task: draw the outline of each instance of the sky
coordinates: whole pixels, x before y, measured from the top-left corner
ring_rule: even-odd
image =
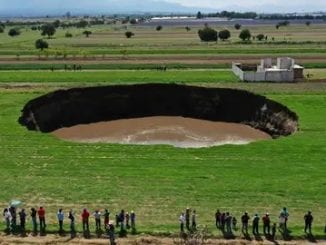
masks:
[[[0,0],[0,14],[4,14],[8,13],[13,14],[23,14],[34,13],[43,14],[60,13],[67,10],[93,13],[98,12],[102,13],[123,12],[151,12],[161,11],[164,12],[192,12],[198,10],[203,10],[206,12],[220,11],[224,10],[245,12],[243,11],[255,11],[260,13],[293,12],[311,12],[322,11],[326,12],[326,0],[246,0]]]

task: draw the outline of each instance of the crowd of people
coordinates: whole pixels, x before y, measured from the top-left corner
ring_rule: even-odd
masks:
[[[132,234],[136,232],[136,215],[134,211],[128,212],[122,210],[115,215],[115,222],[111,221],[109,209],[105,209],[103,213],[99,210],[94,210],[93,215],[95,223],[95,232],[98,234],[102,234],[105,230],[111,240],[111,244],[114,244],[115,234],[115,228],[118,227],[120,228],[119,234],[123,236],[127,233],[127,230],[131,229]],[[26,231],[26,222],[28,215],[23,207],[19,212],[15,206],[11,206],[4,209],[3,214],[6,226],[6,232],[11,233],[9,232],[15,233],[19,231],[23,233]],[[32,233],[37,234],[39,230],[40,234],[46,234],[46,213],[45,208],[41,206],[36,210],[35,208],[31,208],[29,214],[32,225]],[[81,214],[81,220],[84,236],[89,238],[90,232],[89,220],[92,214],[85,207]],[[63,228],[66,215],[61,207],[57,212],[56,216],[58,223],[58,231],[60,235],[65,232]],[[69,219],[70,229],[70,233],[73,238],[76,234],[75,222],[76,224],[76,216],[74,210],[70,209],[67,218]],[[17,223],[17,219],[19,216],[19,223]]]
[[[116,214],[114,220],[111,219],[109,210],[107,208],[102,212],[97,209],[91,214],[85,207],[81,213],[81,221],[84,237],[90,237],[90,229],[89,222],[91,215],[94,217],[95,229],[96,234],[101,234],[105,231],[113,245],[115,242],[115,228],[120,228],[119,232],[120,236],[125,236],[130,228],[133,235],[136,231],[136,215],[134,211],[128,212],[122,209],[119,213]],[[32,232],[36,235],[39,230],[40,234],[46,234],[46,213],[45,208],[41,206],[37,209],[31,208],[28,215],[23,207],[18,211],[14,205],[4,209],[3,214],[6,226],[6,232],[11,233],[15,233],[19,231],[23,233],[26,231],[26,221],[28,216],[30,216],[32,227]],[[289,231],[287,225],[289,217],[288,209],[284,207],[280,212],[278,216],[278,222],[272,221],[268,212],[264,214],[261,219],[258,213],[254,214],[252,219],[246,211],[241,217],[241,231],[244,236],[249,236],[249,227],[251,222],[252,233],[255,237],[260,235],[259,228],[260,221],[262,221],[263,234],[267,238],[274,239],[276,234],[277,230],[284,235]],[[236,217],[232,216],[230,212],[222,212],[218,209],[215,214],[215,226],[226,235],[233,236],[233,231],[237,231],[240,227],[238,227],[238,221]],[[182,234],[186,231],[193,232],[197,230],[197,214],[195,209],[186,208],[185,212],[182,212],[179,217],[180,231]],[[303,216],[304,224],[304,232],[311,236],[312,233],[312,224],[314,219],[310,210]],[[60,234],[65,233],[64,228],[64,223],[66,216],[63,209],[61,207],[56,214],[58,225],[58,231]],[[75,237],[76,233],[75,222],[76,224],[76,216],[74,210],[70,209],[67,216],[70,226],[70,231],[71,237]],[[19,216],[19,223],[16,221]],[[324,231],[326,234],[326,225]]]
[[[252,233],[255,237],[260,235],[259,229],[261,220],[262,222],[263,233],[267,238],[274,239],[277,231],[277,230],[283,235],[287,235],[288,231],[287,225],[289,217],[289,212],[285,206],[280,212],[278,216],[278,222],[272,222],[270,215],[268,212],[264,214],[261,219],[258,213],[254,214],[252,218],[249,216],[248,212],[243,212],[245,213],[241,216],[241,231],[244,236],[249,236],[249,232],[250,220],[251,222]],[[229,236],[233,236],[233,232],[239,229],[240,227],[237,226],[238,222],[237,218],[234,216],[232,216],[230,212],[222,212],[218,209],[215,214],[215,225],[217,229],[221,230],[224,235]],[[179,217],[180,229],[181,234],[186,230],[192,232],[196,230],[196,221],[197,217],[196,210],[191,211],[190,207],[186,209],[184,213],[183,211]],[[309,211],[303,216],[304,224],[304,232],[309,235],[312,235],[312,229],[313,217],[311,211]],[[326,233],[326,224],[324,232]]]

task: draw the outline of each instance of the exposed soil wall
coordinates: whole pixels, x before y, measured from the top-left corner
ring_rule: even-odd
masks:
[[[73,125],[120,119],[154,116],[179,116],[216,121],[243,123],[266,132],[274,137],[293,134],[298,128],[298,116],[286,107],[265,97],[241,90],[189,86],[172,84],[144,84],[142,85],[125,85],[83,88],[77,88],[66,90],[59,90],[34,99],[28,102],[23,109],[19,122],[31,130],[38,130],[44,132],[50,132],[63,127],[69,127]]]

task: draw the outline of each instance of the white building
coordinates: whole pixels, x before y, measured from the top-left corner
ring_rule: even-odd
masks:
[[[237,63],[232,63],[232,69],[235,74],[243,81],[254,82],[296,82],[300,81],[304,79],[303,71],[304,67],[300,66],[295,63],[294,59],[286,57],[284,58],[277,58],[276,64],[273,64],[273,60],[270,58],[262,59],[260,65],[252,65]]]

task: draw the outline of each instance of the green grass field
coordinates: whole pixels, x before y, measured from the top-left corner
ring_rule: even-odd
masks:
[[[238,216],[246,209],[251,213],[257,212],[261,214],[267,211],[271,213],[273,221],[277,221],[277,215],[281,207],[288,206],[290,213],[290,228],[296,237],[302,234],[302,218],[307,209],[311,209],[315,217],[314,233],[321,234],[325,220],[326,202],[326,174],[324,164],[326,149],[326,126],[324,121],[326,113],[326,95],[302,90],[290,95],[279,89],[277,93],[269,94],[266,88],[265,93],[271,98],[283,103],[298,113],[300,120],[300,131],[293,136],[271,141],[259,142],[244,146],[226,146],[203,149],[178,149],[167,146],[143,146],[100,144],[80,144],[61,141],[48,134],[28,131],[17,123],[20,111],[27,101],[43,93],[35,90],[12,91],[1,91],[0,96],[0,149],[2,158],[0,171],[3,190],[0,195],[3,205],[13,198],[22,199],[27,207],[44,204],[51,213],[49,219],[51,224],[55,225],[55,210],[61,206],[67,210],[72,207],[79,211],[83,206],[91,209],[108,207],[114,213],[123,208],[137,211],[140,232],[177,232],[177,216],[187,205],[197,209],[199,224],[207,224],[212,234],[218,234],[214,226],[214,212],[217,207]]]
[[[288,207],[290,212],[289,227],[294,237],[303,238],[303,216],[307,210],[312,210],[314,218],[313,234],[321,236],[326,222],[326,85],[325,81],[326,33],[325,25],[291,25],[278,31],[272,26],[251,26],[253,34],[263,33],[275,38],[275,42],[244,44],[239,43],[237,36],[239,31],[232,30],[231,42],[221,42],[208,44],[200,42],[197,35],[198,27],[193,27],[189,33],[182,27],[164,27],[160,33],[149,27],[128,26],[137,35],[129,40],[124,37],[124,28],[111,26],[91,27],[93,34],[89,39],[81,35],[82,30],[70,29],[74,36],[71,40],[64,37],[65,30],[59,30],[55,38],[50,40],[49,60],[45,59],[44,51],[40,60],[33,44],[41,35],[26,28],[20,37],[11,38],[5,33],[0,34],[0,182],[1,188],[0,203],[4,208],[12,198],[22,200],[26,208],[44,205],[48,212],[49,231],[56,231],[56,210],[63,207],[66,212],[73,207],[79,216],[82,208],[86,207],[91,210],[109,208],[113,216],[122,208],[136,211],[138,232],[152,234],[177,234],[179,213],[188,206],[197,210],[199,224],[207,225],[211,234],[221,236],[214,226],[214,214],[217,208],[230,212],[238,218],[246,209],[251,214],[269,212],[273,222],[277,222],[279,212],[283,206]],[[23,107],[29,100],[59,88],[116,84],[147,83],[147,82],[174,83],[243,89],[264,95],[284,104],[299,115],[300,131],[289,137],[239,146],[231,145],[199,149],[180,149],[167,146],[145,146],[106,144],[87,144],[66,142],[55,138],[50,134],[28,131],[17,122]],[[319,80],[295,84],[241,83],[228,69],[231,63],[227,58],[257,60],[262,56],[294,56],[307,65],[306,74],[310,74],[310,80]],[[83,72],[62,71],[65,61],[61,56],[64,52],[74,62],[83,64]],[[158,65],[167,64],[159,59],[170,59],[167,72],[153,70]],[[104,60],[109,56],[114,59],[110,64]],[[49,71],[50,66],[61,70]],[[78,216],[77,224],[80,231],[80,221]],[[95,229],[93,222],[90,229]],[[0,229],[5,227],[1,222]]]

